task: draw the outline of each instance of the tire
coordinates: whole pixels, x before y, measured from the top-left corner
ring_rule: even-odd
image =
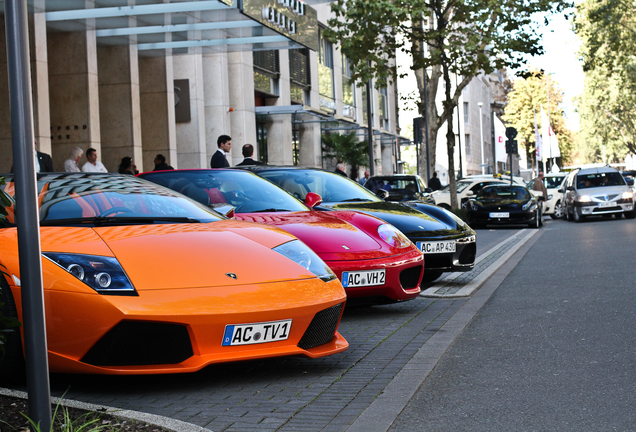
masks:
[[[625,212],[624,215],[626,219],[635,219],[636,217],[636,210],[629,212]],[[617,216],[618,218],[618,213]]]
[[[561,201],[558,201],[555,205],[554,209],[554,213],[550,215],[552,219],[559,219],[563,218],[565,219],[563,208],[561,204]]]
[[[574,222],[579,223],[584,221],[584,216],[581,215],[578,207],[574,206],[573,211],[573,218]]]
[[[4,346],[4,354],[0,353],[0,385],[23,383],[26,377],[25,368],[20,331],[17,327],[14,331],[4,333],[6,338]],[[4,276],[0,274],[0,303],[5,303],[1,310],[3,316],[8,317],[18,318],[16,305],[11,290],[4,280]]]
[[[441,276],[443,272],[442,271],[426,270],[425,271],[422,280],[422,282],[432,282],[436,280]]]

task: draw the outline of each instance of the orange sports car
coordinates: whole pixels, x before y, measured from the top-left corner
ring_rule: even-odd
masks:
[[[43,282],[49,363],[51,372],[110,374],[152,374],[196,371],[212,363],[290,355],[299,355],[315,358],[344,351],[349,345],[337,331],[346,298],[344,289],[332,271],[316,254],[290,234],[275,227],[225,219],[214,212],[170,190],[131,176],[78,173],[42,173],[38,177]],[[2,313],[22,320],[20,272],[18,258],[17,229],[13,222],[13,206],[9,206],[7,219],[0,226],[0,300],[4,305]],[[6,353],[0,360],[0,378],[11,376],[22,357],[19,333],[13,332],[6,344]],[[10,196],[15,195],[11,175],[7,175],[7,184],[1,188]]]

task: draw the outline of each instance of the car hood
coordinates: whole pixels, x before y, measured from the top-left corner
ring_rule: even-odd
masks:
[[[407,236],[412,239],[439,239],[444,238],[453,239],[475,234],[471,228],[451,213],[439,207],[425,204],[416,204],[417,209],[412,207],[410,203],[401,204],[388,202],[358,202],[322,203],[319,208],[327,210],[348,210],[361,212],[381,219],[395,226]]]
[[[607,200],[611,200],[621,195],[625,192],[630,191],[630,187],[626,185],[620,185],[616,186],[607,186],[590,188],[578,189],[577,191],[580,196],[587,195],[594,197],[599,197],[599,200],[603,201]],[[606,195],[608,198],[604,199]]]
[[[304,211],[302,212],[252,213],[235,214],[236,219],[268,224],[276,226],[296,236],[322,257],[326,260],[335,259],[368,259],[377,258],[381,255],[396,253],[377,237],[377,226],[385,222],[366,216],[369,220],[361,221],[365,216],[361,214],[359,218],[352,212],[332,212]]]
[[[172,224],[86,228],[70,227],[45,227],[41,228],[42,252],[62,252],[116,257],[137,291],[166,289],[245,285],[314,278],[313,274],[282,255],[270,249],[295,238],[277,228],[230,220],[205,224]],[[56,265],[44,259],[44,264],[51,273]],[[236,279],[229,277],[225,273],[235,273]]]
[[[471,200],[485,210],[489,211],[506,210],[518,210],[530,200],[509,199],[511,200],[481,200],[479,201],[475,200]]]

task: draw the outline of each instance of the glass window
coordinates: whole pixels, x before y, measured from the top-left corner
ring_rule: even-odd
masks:
[[[368,124],[367,111],[367,87],[366,85],[362,87],[362,117],[363,123]],[[371,102],[371,112],[372,116],[371,120],[371,124],[373,127],[373,105]],[[371,82],[371,86],[373,85]]]
[[[343,115],[350,118],[355,119],[355,84],[351,80],[352,71],[349,59],[343,54],[342,57],[342,69],[343,73],[342,78],[343,100]]]
[[[378,90],[378,112],[380,119],[380,127],[387,130],[389,129],[389,118],[388,101],[387,88],[385,87]]]
[[[465,124],[469,124],[469,104],[468,102],[464,102],[463,105],[464,120]]]
[[[469,134],[465,134],[465,138],[464,143],[465,141],[466,156],[471,155],[471,149],[470,136]]]
[[[325,38],[322,30],[320,33],[320,48],[319,53],[318,76],[319,80],[320,108],[331,112],[335,112],[334,88],[333,85],[334,78],[333,71],[333,44]]]

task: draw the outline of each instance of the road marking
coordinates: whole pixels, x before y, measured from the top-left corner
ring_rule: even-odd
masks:
[[[448,276],[434,284],[419,295],[426,297],[451,298],[469,296],[480,286],[512,256],[517,251],[535,235],[539,233],[539,230],[531,229],[523,229],[514,235],[508,238],[496,245],[478,258],[475,263],[476,267],[483,261],[505,248],[509,248],[506,252],[486,268],[482,269],[476,268],[470,272],[464,273],[452,273]],[[455,281],[469,277],[471,272],[475,272],[474,276],[460,288],[455,290],[449,288]]]

